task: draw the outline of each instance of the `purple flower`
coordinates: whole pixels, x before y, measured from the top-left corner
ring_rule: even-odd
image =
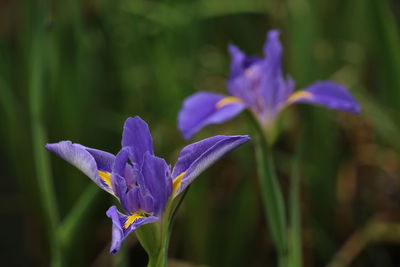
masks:
[[[230,76],[227,85],[230,96],[205,92],[199,92],[186,99],[179,114],[178,125],[184,137],[188,139],[205,126],[211,124],[217,124],[228,120],[240,113],[243,109],[248,108],[253,112],[264,127],[268,127],[274,120],[279,112],[288,105],[295,103],[308,103],[353,113],[360,113],[360,107],[356,101],[342,85],[329,81],[319,81],[312,84],[303,90],[294,92],[295,82],[289,77],[283,77],[281,60],[282,50],[278,30],[270,30],[267,35],[267,40],[264,46],[264,57],[248,57],[236,46],[230,44],[229,49],[231,59]]]
[[[119,249],[124,239],[132,232],[142,225],[160,220],[163,215],[164,209],[168,201],[180,193],[203,171],[225,154],[249,140],[249,136],[216,136],[188,145],[181,152],[173,170],[164,160],[154,155],[152,138],[147,124],[139,117],[127,118],[124,126],[122,140],[122,148],[116,156],[110,153],[90,148],[67,141],[46,145],[46,149],[56,154],[82,171],[101,188],[117,198],[126,214],[120,213],[115,206],[110,207],[106,214],[113,221],[111,252],[116,253]]]

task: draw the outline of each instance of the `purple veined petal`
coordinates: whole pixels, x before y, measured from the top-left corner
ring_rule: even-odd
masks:
[[[247,106],[257,111],[257,98],[260,96],[257,90],[261,75],[259,71],[259,62],[262,62],[263,59],[258,57],[248,57],[236,46],[231,44],[227,47],[231,56],[230,75],[228,79],[227,84],[228,91],[231,95],[241,99],[245,102]]]
[[[279,110],[280,106],[286,99],[293,90],[293,82],[290,78],[286,81],[283,76],[282,71],[282,57],[283,49],[279,37],[280,34],[278,30],[272,30],[267,33],[267,39],[264,45],[264,54],[266,58],[264,62],[262,78],[260,84],[266,111],[264,120],[273,120]]]
[[[92,180],[101,188],[109,193],[114,195],[111,186],[109,169],[110,171],[109,161],[111,161],[111,157],[115,157],[112,154],[98,150],[87,148],[79,144],[74,144],[70,141],[62,141],[57,143],[47,144],[45,147],[47,150],[59,156],[77,168],[81,171]],[[102,174],[101,178],[99,174]],[[99,162],[96,161],[97,158]]]
[[[245,53],[240,50],[236,45],[230,44],[228,46],[228,50],[231,58],[230,71],[230,78],[232,79],[239,75],[242,75],[245,71],[247,69],[252,65],[263,60],[264,59],[260,57],[250,56],[246,56]]]
[[[360,113],[360,106],[354,98],[348,91],[345,87],[337,83],[330,81],[319,81],[314,83],[309,86],[304,90],[298,91],[294,93],[288,98],[287,102],[288,104],[297,103],[308,103],[326,107],[330,109],[341,110],[347,112],[358,114]]]
[[[275,65],[277,69],[281,69],[281,58],[283,50],[279,37],[280,33],[278,30],[270,30],[267,34],[267,39],[264,45],[264,55],[268,60],[271,64]]]
[[[245,69],[245,67],[246,55],[236,46],[232,44],[228,44],[228,50],[231,57],[230,72],[231,77],[233,78],[243,73]]]
[[[103,171],[110,172],[114,163],[115,157],[116,156],[112,154],[107,152],[96,149],[91,148],[83,146],[79,144],[75,144],[79,146],[80,146],[89,152],[94,158],[96,162],[98,169]]]
[[[184,138],[188,139],[191,137],[206,125],[222,123],[232,118],[242,111],[246,106],[240,99],[233,97],[226,97],[223,95],[206,92],[199,92],[185,99],[183,106],[178,115],[178,126]]]
[[[177,182],[174,180],[176,189],[174,190],[176,195],[183,191],[197,176],[224,155],[237,147],[250,140],[249,136],[242,135],[238,136],[215,136],[189,145],[182,149],[180,153],[176,164],[173,171],[172,177],[175,178],[182,180]],[[175,184],[180,183],[180,186]]]
[[[111,177],[111,182],[113,190],[115,194],[120,201],[123,208],[127,213],[132,214],[138,210],[142,210],[148,213],[153,213],[154,209],[153,203],[153,199],[151,195],[145,187],[143,186],[144,182],[143,176],[135,166],[130,166],[128,162],[129,156],[129,149],[126,147],[121,149],[119,153],[116,155]],[[142,184],[138,186],[136,183]],[[136,181],[133,183],[131,182]]]
[[[145,224],[156,222],[159,218],[154,216],[144,217],[139,216],[141,215],[135,217],[135,214],[127,216],[119,212],[115,206],[112,206],[107,210],[106,215],[111,219],[113,224],[112,229],[112,240],[110,250],[111,254],[116,254],[119,250],[123,241],[130,233],[134,231],[141,226]]]
[[[141,118],[137,116],[132,118],[128,118],[125,122],[123,132],[122,143],[122,147],[131,147],[131,157],[131,161],[136,163],[140,166],[142,164],[143,156],[147,151],[151,154],[154,154],[152,137],[148,126],[146,122],[141,119]]]
[[[172,184],[170,172],[170,167],[166,163],[164,159],[155,156],[147,152],[144,157],[142,168],[143,180],[143,184],[141,183],[138,185],[149,192],[153,199],[153,213],[157,216],[161,214],[164,210],[166,204],[171,194],[172,190]]]

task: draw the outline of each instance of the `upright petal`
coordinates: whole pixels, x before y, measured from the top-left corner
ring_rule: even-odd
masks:
[[[281,69],[281,58],[283,50],[282,46],[279,39],[280,32],[277,30],[270,30],[267,34],[267,39],[264,45],[264,56],[267,58],[271,65],[274,65],[274,69],[279,70]]]
[[[109,193],[113,194],[110,182],[110,173],[111,167],[110,165],[113,161],[114,156],[110,153],[85,147],[79,144],[74,144],[69,141],[62,141],[58,143],[48,144],[44,147],[59,156],[80,170],[91,179],[100,187]]]
[[[138,169],[134,166],[129,165],[128,161],[129,153],[128,149],[126,147],[121,149],[121,150],[116,156],[112,171],[111,180],[112,187],[115,194],[119,200],[125,212],[131,214],[139,210],[147,211],[145,212],[149,213],[153,213],[154,210],[153,205],[153,199],[152,197],[145,187],[136,184],[138,183],[143,185],[144,181],[143,176]],[[132,183],[133,180],[136,183]]]
[[[226,97],[222,95],[206,92],[199,92],[185,99],[183,106],[179,113],[178,120],[178,126],[184,138],[189,139],[202,128],[207,125],[214,124],[218,124],[226,121],[237,115],[239,113],[245,108],[245,104],[240,99],[233,97]]]
[[[246,55],[236,46],[232,44],[231,43],[228,47],[228,51],[229,51],[231,57],[230,72],[231,77],[233,78],[243,73],[245,69],[245,65]]]
[[[143,174],[143,182],[140,182],[139,186],[145,188],[149,192],[153,199],[154,203],[154,209],[153,214],[158,216],[162,213],[171,193],[172,189],[172,183],[170,173],[170,168],[166,163],[164,159],[159,158],[147,152],[144,157],[141,173]]]
[[[230,94],[241,99],[245,102],[247,106],[255,110],[260,109],[257,105],[257,98],[261,97],[258,90],[261,75],[259,66],[263,59],[259,57],[249,57],[244,54],[237,46],[231,44],[227,47],[231,56],[230,75],[227,82],[227,87]]]
[[[298,91],[294,93],[288,98],[287,102],[288,104],[295,103],[308,103],[323,106],[332,109],[340,110],[352,113],[358,114],[360,111],[360,106],[354,98],[348,91],[346,88],[341,85],[331,81],[319,81],[312,84],[304,90]]]
[[[242,144],[250,140],[249,136],[240,135],[242,136],[216,136],[194,143],[183,148],[179,155],[178,159],[175,165],[172,176],[174,179],[174,186],[176,186],[176,194],[178,194],[184,190],[199,174],[215,162],[224,155]],[[175,180],[179,178],[179,182]]]
[[[154,154],[152,137],[148,126],[146,122],[141,119],[141,118],[137,116],[132,118],[128,118],[125,122],[123,132],[122,143],[122,147],[130,147],[131,156],[131,161],[136,163],[140,166],[142,163],[144,154],[148,151],[150,154]]]
[[[141,226],[148,223],[152,223],[160,219],[154,216],[150,216],[148,217],[137,214],[133,214],[129,216],[127,216],[119,212],[115,206],[112,206],[107,210],[106,215],[111,219],[113,224],[112,229],[112,239],[110,251],[113,254],[117,253],[120,248],[122,243],[127,236]]]
[[[282,55],[283,49],[279,39],[279,30],[272,30],[267,33],[267,40],[264,46],[264,54],[266,58],[263,68],[264,68],[262,79],[260,83],[261,88],[266,111],[265,115],[267,120],[273,120],[278,112],[281,105],[284,104],[284,101],[293,90],[293,82],[291,79],[285,80],[282,73]]]

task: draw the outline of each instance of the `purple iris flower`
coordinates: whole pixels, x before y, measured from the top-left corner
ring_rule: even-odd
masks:
[[[206,92],[199,92],[187,98],[184,102],[178,118],[178,125],[184,137],[188,139],[205,126],[211,124],[219,124],[232,118],[246,108],[250,109],[256,116],[263,127],[267,128],[275,119],[278,113],[284,108],[291,104],[298,103],[308,103],[353,113],[359,113],[361,108],[344,86],[330,81],[320,81],[313,83],[303,90],[294,92],[295,82],[289,77],[283,78],[281,56],[283,51],[279,38],[279,30],[270,30],[267,35],[267,40],[264,46],[264,57],[248,57],[237,47],[229,44],[229,51],[231,58],[230,74],[227,85],[230,96]]]
[[[164,160],[154,155],[152,138],[147,124],[139,117],[127,118],[124,126],[122,140],[122,148],[116,156],[110,153],[65,141],[46,145],[46,149],[56,154],[79,169],[97,184],[101,188],[117,198],[126,214],[120,213],[115,206],[111,206],[106,213],[113,223],[112,234],[112,242],[110,252],[114,254],[118,251],[124,239],[132,232],[142,225],[160,220],[167,202],[175,197],[180,193],[203,171],[225,154],[249,140],[249,136],[215,136],[189,145],[183,148],[173,169]]]

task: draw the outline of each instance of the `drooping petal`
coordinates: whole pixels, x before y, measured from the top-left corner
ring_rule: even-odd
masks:
[[[151,153],[147,152],[144,157],[142,168],[143,181],[139,181],[139,186],[142,187],[149,192],[153,199],[153,214],[158,216],[162,213],[170,195],[172,190],[172,184],[169,166],[166,164],[165,160],[150,154]]]
[[[176,188],[176,194],[178,194],[184,190],[199,174],[215,162],[224,155],[242,144],[250,140],[249,136],[242,135],[240,136],[216,136],[194,143],[183,148],[179,155],[177,162],[175,165],[172,176],[174,180]],[[177,178],[181,181],[176,181]]]
[[[232,118],[242,111],[245,108],[245,104],[239,98],[231,97],[226,97],[223,95],[206,92],[199,92],[187,98],[184,102],[178,117],[178,126],[184,137],[184,138],[188,139],[205,126],[211,124],[218,124],[226,121]]]
[[[110,153],[85,147],[79,144],[74,144],[69,141],[62,141],[58,143],[48,144],[44,147],[49,151],[54,153],[62,158],[83,172],[87,176],[91,179],[100,187],[109,193],[114,194],[111,187],[110,178],[111,174],[110,172],[111,168],[110,163],[113,161],[114,155],[110,154]]]
[[[130,147],[131,156],[131,161],[136,163],[140,166],[142,163],[144,154],[147,152],[154,155],[152,137],[148,126],[146,122],[141,119],[141,118],[137,116],[132,118],[128,118],[125,122],[123,132],[122,143],[122,147]]]
[[[360,106],[354,98],[348,91],[345,87],[337,83],[330,81],[319,81],[312,84],[304,90],[298,91],[294,93],[288,98],[287,102],[288,104],[295,103],[308,103],[323,106],[332,109],[340,110],[352,113],[358,114],[360,111]]]
[[[110,250],[111,253],[114,254],[118,252],[120,248],[122,243],[127,236],[141,226],[148,223],[152,223],[160,219],[154,216],[148,216],[150,217],[143,216],[139,214],[134,214],[127,216],[119,212],[115,206],[112,206],[107,210],[106,215],[111,219],[113,224],[112,229],[112,240]]]

